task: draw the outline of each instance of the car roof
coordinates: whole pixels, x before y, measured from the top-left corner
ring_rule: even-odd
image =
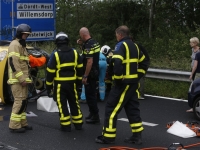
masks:
[[[9,45],[11,42],[12,41],[4,40],[0,40],[0,46],[9,46]]]

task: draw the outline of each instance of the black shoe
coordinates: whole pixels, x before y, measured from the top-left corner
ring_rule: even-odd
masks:
[[[27,126],[29,125],[22,127],[23,128],[26,130],[33,130],[32,126]]]
[[[10,132],[15,133],[25,133],[26,129],[24,128],[15,129],[9,128]]]
[[[89,119],[92,118],[93,114],[92,113],[88,113],[90,114],[86,117],[85,118],[85,119]]]
[[[71,132],[71,126],[61,126],[60,129],[60,131],[69,132]]]
[[[109,140],[105,139],[105,137],[101,135],[102,136],[98,136],[95,140],[96,143],[107,144],[114,144],[116,142],[113,140]]]
[[[82,124],[74,124],[76,130],[82,130]]]
[[[129,143],[137,144],[138,145],[142,144],[142,141],[141,132],[137,132],[139,133],[132,133],[134,134],[130,137],[125,139],[124,142]]]
[[[98,114],[93,115],[90,119],[86,119],[86,123],[93,124],[99,124],[100,123],[100,119]]]

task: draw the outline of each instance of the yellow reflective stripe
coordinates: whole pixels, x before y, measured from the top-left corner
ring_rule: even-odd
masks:
[[[9,79],[8,81],[11,83],[19,82],[19,80],[17,79]],[[30,82],[31,82],[33,81],[28,78],[26,78],[25,81]]]
[[[32,82],[32,80],[28,78],[24,79],[28,82]]]
[[[104,133],[103,135],[104,137],[115,138],[116,136],[116,134],[110,134]]]
[[[51,69],[47,67],[47,71],[51,73],[55,73],[56,71],[57,70]]]
[[[120,55],[113,55],[112,59],[113,58],[117,58],[122,60],[123,62],[124,58]]]
[[[23,72],[21,71],[19,72],[14,76],[17,78],[18,78],[18,77],[23,75]]]
[[[58,67],[56,68],[66,67],[71,66],[75,66],[77,64],[75,63],[64,63],[56,66]]]
[[[21,115],[12,113],[11,116],[10,120],[17,121],[17,122],[21,122],[21,118],[22,116]]]
[[[106,128],[106,131],[111,132],[116,132],[116,128]]]
[[[130,57],[128,45],[124,42],[123,43],[126,49],[126,62],[127,60],[126,67],[126,75],[130,75]]]
[[[131,75],[124,75],[124,77],[123,75],[124,79],[137,78],[138,78],[138,74],[135,74]]]
[[[29,60],[29,57],[25,56],[20,56],[20,59],[23,60]]]
[[[76,55],[78,55],[76,50],[74,50],[75,60],[75,66],[77,66],[77,64],[78,56]]]
[[[87,54],[93,54],[99,52],[100,52],[100,46],[96,46],[98,47],[91,48],[89,53],[88,53],[85,51],[82,53]]]
[[[69,121],[67,122],[61,122],[61,125],[70,125],[72,123]]]
[[[76,100],[76,104],[78,109],[78,115],[79,113],[78,117],[79,116],[81,115],[82,117],[81,109],[80,111],[80,106],[78,100],[78,96],[76,84],[74,82],[74,91]],[[81,119],[82,121],[82,118]]]
[[[60,120],[63,120],[61,121],[65,120],[69,120],[70,118],[70,116],[65,116],[67,117],[60,117]]]
[[[72,120],[72,123],[83,123],[83,120]]]
[[[145,59],[145,55],[143,55],[139,60],[139,62],[141,62]]]
[[[117,105],[114,109],[109,119],[109,127],[110,129],[113,128],[113,119],[116,115],[116,113],[119,109],[120,108],[125,96],[127,89],[128,91],[129,85],[127,85],[125,89],[121,95],[119,101]]]
[[[136,62],[137,64],[138,60],[139,59],[134,58],[136,59],[123,60],[122,64],[123,63],[129,63]]]
[[[78,66],[77,64],[77,68],[79,68],[83,67],[83,64],[79,64]]]
[[[146,73],[146,71],[142,69],[137,69],[137,72],[140,72],[144,74]]]
[[[52,85],[53,83],[54,82],[50,82],[46,81],[47,86],[48,85]]]
[[[82,77],[77,76],[77,79],[82,80]]]
[[[81,114],[77,116],[72,116],[72,119],[78,119],[82,118],[82,114]]]
[[[72,80],[76,80],[76,79],[75,75],[74,77],[55,77],[54,80],[61,81],[67,81]]]
[[[21,119],[24,120],[26,119],[26,113],[24,111],[21,115]]]
[[[137,127],[142,126],[142,122],[140,123],[135,123],[129,125],[132,127]]]
[[[123,77],[123,75],[119,76],[114,75],[114,79],[122,79]]]
[[[59,77],[60,66],[60,62],[59,57],[57,52],[54,53],[56,59],[57,65],[58,70],[56,72],[56,76]]]
[[[61,84],[58,84],[57,87],[57,94],[56,92],[57,98],[57,104],[60,114],[60,119],[65,117],[64,116],[64,115],[62,111],[62,106],[60,100],[60,90]],[[61,122],[61,124],[62,124],[62,123]]]
[[[138,129],[132,129],[132,132],[136,133],[134,132],[140,132],[144,130],[144,129],[145,128],[141,127]]]
[[[137,49],[138,53],[138,61],[139,59],[139,50],[138,45],[134,43]]]
[[[8,57],[15,56],[20,57],[20,53],[12,52],[11,51],[8,55]]]

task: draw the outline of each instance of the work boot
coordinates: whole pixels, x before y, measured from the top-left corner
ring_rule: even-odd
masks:
[[[33,130],[32,126],[27,126],[29,125],[22,127],[23,128],[26,130]]]
[[[71,126],[62,126],[61,124],[60,130],[66,132],[71,132]]]
[[[106,139],[104,136],[100,135],[102,136],[98,136],[95,140],[96,143],[105,144],[111,144],[115,143],[114,139]]]
[[[26,129],[24,128],[15,129],[9,128],[10,132],[15,133],[25,133]]]
[[[86,119],[86,123],[93,124],[97,124],[95,123],[99,124],[100,123],[100,119],[98,114],[96,114],[91,117],[92,118]]]
[[[76,130],[82,130],[82,124],[74,124]]]
[[[137,144],[138,145],[142,144],[142,139],[141,132],[137,132],[139,133],[132,133],[134,134],[130,137],[125,139],[124,142],[129,143]]]
[[[94,115],[92,113],[88,113],[90,114],[86,117],[85,118],[85,119],[89,119]]]

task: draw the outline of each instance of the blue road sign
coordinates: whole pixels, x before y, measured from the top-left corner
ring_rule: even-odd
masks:
[[[55,0],[0,0],[0,40],[12,40],[12,39],[15,34],[15,30],[16,26],[22,23],[25,23],[31,26],[32,32],[32,34],[28,37],[27,41],[38,41],[53,40],[55,36],[55,14],[56,16],[55,9]]]

